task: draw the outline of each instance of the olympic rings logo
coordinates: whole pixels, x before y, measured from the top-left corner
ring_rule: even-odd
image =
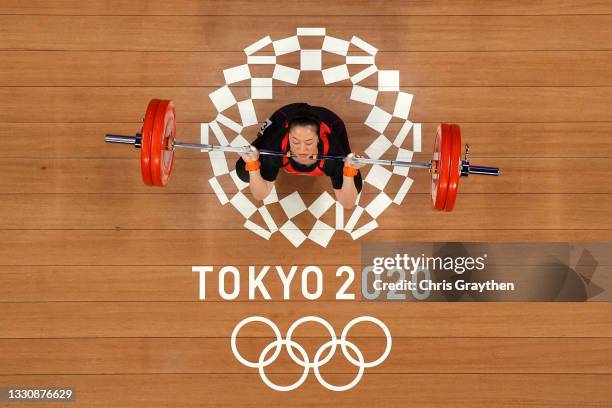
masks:
[[[310,370],[313,369],[315,376],[321,385],[332,391],[345,391],[354,387],[361,379],[366,368],[374,367],[382,363],[387,357],[391,351],[392,341],[391,333],[385,324],[378,319],[370,316],[360,316],[350,321],[344,328],[339,339],[330,323],[318,316],[309,316],[303,317],[294,322],[288,330],[284,340],[279,329],[271,320],[261,316],[252,316],[244,319],[236,325],[231,335],[231,348],[234,355],[240,363],[251,368],[257,368],[263,382],[271,388],[277,391],[291,391],[296,389],[304,383]],[[244,326],[253,322],[259,322],[268,325],[274,332],[276,339],[270,343],[262,350],[257,362],[251,362],[242,357],[237,348],[236,340],[239,332]],[[365,362],[363,354],[357,346],[347,339],[348,333],[353,326],[362,322],[370,322],[380,327],[386,336],[386,347],[380,357],[370,362]],[[303,368],[302,374],[296,382],[287,386],[281,386],[270,381],[265,372],[265,368],[273,363],[281,353],[283,345],[287,348],[288,354],[292,360]],[[328,383],[321,375],[320,368],[329,362],[335,354],[338,345],[340,347],[345,358],[359,369],[354,380],[345,385],[339,386]],[[330,334],[331,339],[322,345],[316,352],[311,362],[306,350],[298,343],[291,338],[294,332],[302,323],[313,322],[321,324]],[[350,349],[357,356],[356,360],[346,349]],[[294,349],[298,352],[301,358],[295,354]],[[327,354],[322,357],[328,348]]]

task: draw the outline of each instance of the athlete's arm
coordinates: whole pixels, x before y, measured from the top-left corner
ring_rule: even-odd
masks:
[[[356,200],[358,193],[354,181],[353,177],[343,176],[343,183],[341,189],[334,189],[335,196],[337,201],[346,209],[351,209],[355,207]]]
[[[240,154],[245,163],[245,167],[249,173],[249,184],[250,190],[256,200],[263,200],[270,194],[274,185],[274,181],[268,181],[263,178],[260,171],[259,153],[256,147],[251,146],[253,152],[245,154]],[[251,165],[254,169],[248,170]]]
[[[250,190],[256,200],[264,200],[271,192],[274,186],[274,182],[266,181],[261,175],[259,170],[250,172]]]
[[[334,189],[336,198],[344,208],[349,209],[354,208],[358,193],[354,178],[358,176],[358,169],[362,168],[364,164],[357,162],[352,159],[355,157],[352,153],[346,157],[343,172],[343,181],[341,189]]]

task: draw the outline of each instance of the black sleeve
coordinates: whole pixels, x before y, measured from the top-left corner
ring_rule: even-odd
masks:
[[[259,159],[261,164],[260,173],[263,179],[269,181],[275,181],[277,177],[280,168],[282,164],[282,162],[279,157],[271,156],[265,156],[261,155]]]
[[[250,144],[259,149],[266,149],[280,151],[279,134],[283,134],[286,120],[281,108],[262,124],[255,140]],[[259,159],[260,163],[260,174],[264,180],[272,182],[277,178],[278,172],[282,164],[282,159],[278,157],[265,155],[260,155]],[[249,173],[245,168],[245,162],[241,157],[236,163],[236,172],[240,179],[245,182],[250,182]]]
[[[236,172],[239,178],[243,181],[248,183],[250,180],[249,176],[249,172],[245,170],[245,163],[243,159],[239,158],[235,166]]]
[[[340,155],[345,156],[352,152],[349,144],[348,137],[344,123],[336,115],[336,119],[332,122],[331,127],[333,138],[332,137],[333,143],[332,147],[334,155]],[[332,181],[332,185],[334,189],[341,189],[343,184],[343,171],[344,163],[340,161],[333,161],[330,177]],[[354,178],[354,182],[358,193],[361,192],[363,183],[360,171],[357,174]]]
[[[274,112],[271,117],[264,122],[262,124],[255,140],[251,144],[258,148],[266,148],[273,149],[279,140],[277,135],[282,134],[284,137],[284,131],[287,118],[284,110],[288,107],[284,107]]]
[[[341,155],[348,155],[351,151],[350,145],[348,139],[348,135],[343,121],[337,118],[331,125],[331,129],[332,133],[335,137],[334,138],[336,143],[336,147],[341,153]]]

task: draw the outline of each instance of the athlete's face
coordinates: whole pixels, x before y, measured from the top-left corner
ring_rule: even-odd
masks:
[[[289,134],[290,148],[291,152],[295,155],[294,160],[300,164],[309,165],[317,161],[309,157],[318,154],[317,143],[318,145],[318,137],[315,129],[311,126],[293,126]]]

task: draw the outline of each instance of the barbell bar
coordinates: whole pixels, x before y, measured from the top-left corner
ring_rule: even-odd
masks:
[[[174,165],[174,153],[176,148],[197,149],[204,152],[219,151],[245,154],[251,151],[250,146],[227,146],[181,142],[175,139],[176,130],[175,109],[173,101],[153,99],[149,102],[141,131],[134,136],[107,134],[104,139],[107,143],[130,144],[141,150],[141,174],[145,184],[164,187],[167,183]],[[431,175],[431,187],[432,209],[436,210],[453,211],[458,191],[459,178],[473,174],[482,175],[499,176],[500,168],[471,165],[468,159],[469,146],[465,145],[465,157],[461,160],[461,133],[458,125],[442,123],[437,129],[433,155],[431,162],[417,162],[357,157],[352,160],[365,164],[427,169]],[[266,155],[286,157],[295,156],[290,152],[281,152],[264,149],[258,149],[260,155]],[[311,159],[344,161],[346,156],[314,155]]]
[[[172,140],[167,148],[181,148],[196,149],[207,152],[212,151],[219,151],[237,153],[248,153],[252,150],[247,146],[242,146],[238,147],[208,144],[204,144],[188,143]],[[360,157],[355,157],[354,161],[365,164],[375,164],[387,166],[412,167],[427,169],[431,169],[431,163],[377,159],[371,159]],[[131,144],[137,148],[141,148],[142,139],[142,135],[130,136],[108,134],[104,137],[106,142],[111,143]],[[258,149],[259,155],[267,155],[285,157],[297,157],[289,152],[285,153],[264,149]],[[347,156],[312,155],[307,158],[319,160],[333,160],[344,161]]]

